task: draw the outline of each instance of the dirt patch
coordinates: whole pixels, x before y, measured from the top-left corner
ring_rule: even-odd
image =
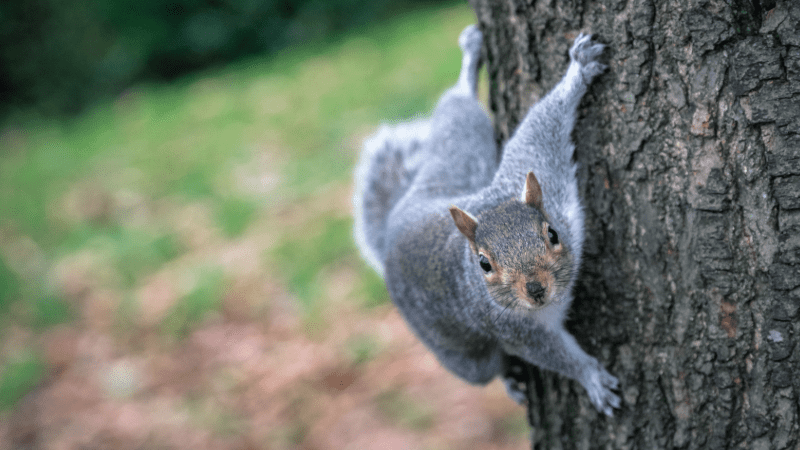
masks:
[[[526,435],[507,425],[525,412],[506,398],[502,386],[496,382],[484,389],[469,386],[447,373],[412,335],[391,305],[364,312],[355,307],[334,319],[324,340],[311,339],[302,331],[302,321],[284,324],[285,315],[277,314],[260,323],[222,318],[195,331],[182,341],[168,345],[156,337],[122,341],[98,331],[65,326],[52,330],[44,339],[51,371],[47,380],[33,393],[27,396],[0,429],[0,448],[54,448],[135,449],[139,448],[250,449],[312,448],[317,449],[456,448],[527,449]],[[377,349],[364,360],[355,359],[346,351],[354,339],[368,336]]]

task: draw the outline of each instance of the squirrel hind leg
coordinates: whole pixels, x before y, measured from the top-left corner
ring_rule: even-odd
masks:
[[[477,97],[478,72],[480,65],[480,59],[482,44],[482,33],[475,24],[466,27],[461,33],[458,40],[462,53],[462,64],[458,82],[454,89],[463,95]]]

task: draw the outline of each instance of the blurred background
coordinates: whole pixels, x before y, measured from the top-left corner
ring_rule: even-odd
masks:
[[[351,238],[351,174],[363,140],[382,123],[408,119],[429,112],[439,94],[456,80],[461,60],[456,37],[475,16],[465,3],[446,1],[372,0],[192,0],[176,1],[19,0],[0,4],[0,449],[528,449],[524,409],[512,403],[497,380],[484,389],[470,386],[444,371],[409,331],[390,302],[381,280],[361,262]]]

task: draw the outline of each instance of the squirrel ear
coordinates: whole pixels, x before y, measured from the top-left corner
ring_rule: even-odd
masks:
[[[542,191],[538,181],[533,172],[531,170],[527,175],[525,185],[522,192],[521,199],[523,202],[540,210],[542,209]]]
[[[478,225],[475,217],[455,206],[450,206],[449,210],[452,216],[456,226],[459,230],[470,242],[474,242],[476,230]]]

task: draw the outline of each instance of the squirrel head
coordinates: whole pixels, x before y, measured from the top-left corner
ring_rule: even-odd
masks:
[[[557,231],[551,224],[543,210],[541,187],[533,173],[529,172],[520,198],[515,198],[484,211],[477,218],[455,206],[449,208],[457,228],[467,239],[475,258],[474,270],[482,274],[494,299],[503,306],[519,305],[522,309],[539,309],[560,298],[569,287],[574,268],[570,251],[561,240]]]

